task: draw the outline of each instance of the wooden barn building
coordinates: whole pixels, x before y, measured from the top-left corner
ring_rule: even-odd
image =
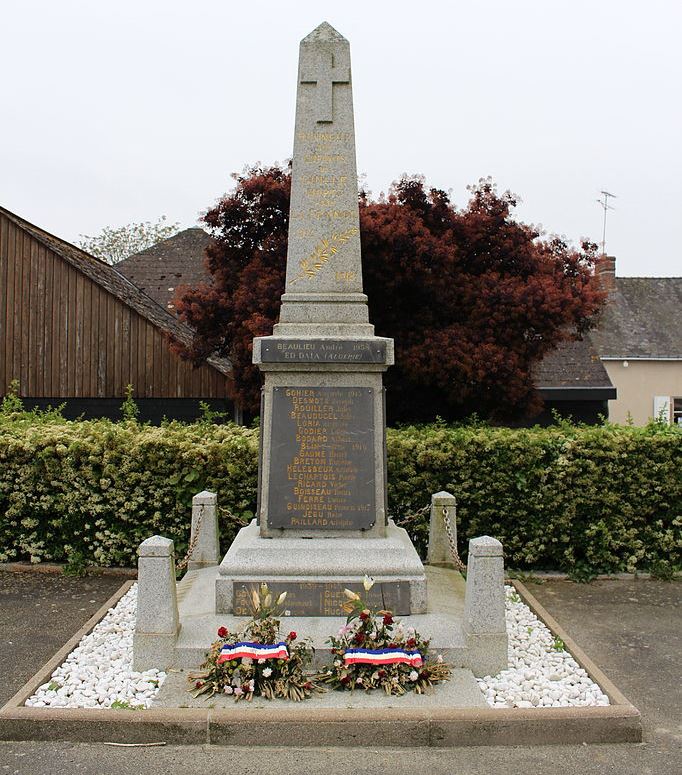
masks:
[[[189,341],[190,329],[115,268],[0,207],[0,396],[5,395],[15,379],[19,384],[19,394],[27,408],[65,404],[64,415],[68,418],[105,416],[120,420],[120,408],[128,384],[133,385],[133,394],[140,409],[140,419],[158,423],[163,417],[189,420],[200,415],[199,403],[205,401],[215,410],[234,411],[227,396],[231,372],[228,360],[213,358],[196,369],[170,349],[170,340]]]

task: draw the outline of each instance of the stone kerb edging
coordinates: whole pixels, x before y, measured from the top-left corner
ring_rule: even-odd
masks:
[[[83,742],[101,742],[238,745],[339,746],[442,747],[492,745],[529,745],[634,742],[643,740],[640,713],[550,616],[520,582],[514,581],[514,587],[534,612],[566,645],[576,660],[602,687],[613,705],[601,707],[513,709],[327,708],[314,708],[314,699],[295,708],[289,704],[279,708],[274,700],[270,709],[236,706],[232,709],[192,708],[131,710],[47,708],[24,707],[24,703],[130,587],[133,582],[126,582],[55,656],[22,687],[0,711],[0,740],[65,740]],[[262,737],[263,724],[267,724],[268,734]]]
[[[527,605],[555,636],[559,637],[564,643],[567,651],[572,655],[575,660],[588,674],[591,679],[600,686],[611,702],[611,706],[630,708],[639,717],[639,712],[603,672],[587,655],[582,649],[566,632],[556,620],[544,608],[525,586],[522,582],[513,579],[511,583]]]

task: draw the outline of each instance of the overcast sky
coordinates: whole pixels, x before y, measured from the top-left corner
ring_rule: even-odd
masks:
[[[378,195],[404,172],[425,174],[428,184],[450,191],[453,201],[462,207],[468,199],[466,186],[487,175],[522,199],[517,216],[576,242],[583,236],[601,242],[602,212],[596,200],[603,188],[617,195],[607,226],[607,252],[616,255],[618,275],[682,275],[679,227],[682,209],[682,2],[620,0],[419,2],[398,0],[335,1],[125,0],[3,0],[1,10],[0,205],[70,241],[111,226],[166,217],[187,226],[233,184],[229,174],[255,162],[285,161],[292,153],[298,42],[323,20],[328,21],[351,41],[358,163],[369,190]]]

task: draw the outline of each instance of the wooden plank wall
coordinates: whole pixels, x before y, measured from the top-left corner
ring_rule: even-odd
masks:
[[[122,398],[127,384],[133,384],[135,397],[202,398],[224,398],[227,394],[227,378],[211,366],[204,365],[196,369],[171,352],[162,332],[148,321],[0,213],[0,396],[5,394],[12,379],[20,380],[20,395],[26,397],[69,397]]]

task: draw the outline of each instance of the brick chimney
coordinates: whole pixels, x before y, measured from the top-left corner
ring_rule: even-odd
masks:
[[[601,288],[609,293],[615,290],[615,269],[616,261],[615,256],[608,256],[602,253],[598,258],[595,264],[595,273],[599,281]]]

